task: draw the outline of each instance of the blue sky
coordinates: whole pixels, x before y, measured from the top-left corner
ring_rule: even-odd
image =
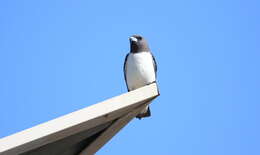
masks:
[[[260,113],[260,71],[260,44],[260,5],[259,1],[253,0],[244,1],[238,0],[191,1],[187,0],[177,1],[141,1],[135,0],[123,1],[33,1],[0,1],[0,8],[0,138],[66,114],[122,93],[126,92],[122,69],[124,58],[129,49],[128,37],[133,34],[140,34],[147,38],[158,63],[158,79],[161,95],[151,105],[152,117],[141,121],[134,120],[99,151],[97,155],[134,154],[191,155],[260,155],[260,127],[259,123]]]

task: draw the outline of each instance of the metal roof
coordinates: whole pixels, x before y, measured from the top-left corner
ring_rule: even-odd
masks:
[[[44,123],[6,137],[0,139],[0,155],[47,155],[86,155],[84,154],[90,155],[95,153],[121,129],[130,121],[152,100],[158,96],[159,94],[156,84],[152,84],[133,91],[114,97],[104,101],[82,109]]]

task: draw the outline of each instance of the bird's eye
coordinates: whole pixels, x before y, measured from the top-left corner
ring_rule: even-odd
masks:
[[[135,37],[139,40],[142,40],[142,37],[140,36]]]

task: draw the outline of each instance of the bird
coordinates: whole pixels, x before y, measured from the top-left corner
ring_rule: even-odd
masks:
[[[126,55],[124,63],[124,76],[128,91],[131,91],[150,84],[155,83],[156,83],[157,71],[157,64],[155,58],[152,53],[145,38],[140,35],[133,35],[129,37],[130,43],[130,52]],[[151,116],[151,112],[149,106],[147,106],[135,117],[139,119],[146,117],[150,117]]]

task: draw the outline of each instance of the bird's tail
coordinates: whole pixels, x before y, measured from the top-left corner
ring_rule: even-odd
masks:
[[[151,116],[151,112],[149,106],[147,106],[135,117],[139,119],[146,117],[150,117]]]

